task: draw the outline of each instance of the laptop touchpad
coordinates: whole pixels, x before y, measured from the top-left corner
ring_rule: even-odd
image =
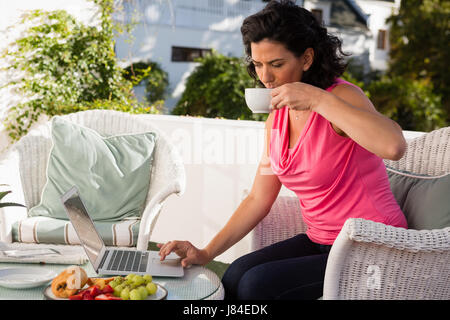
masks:
[[[184,275],[184,271],[181,265],[181,258],[175,259],[170,259],[162,261],[156,257],[152,257],[150,265],[148,269],[149,273],[153,276],[157,276],[180,277]]]

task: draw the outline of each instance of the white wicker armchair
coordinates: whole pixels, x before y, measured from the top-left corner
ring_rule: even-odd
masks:
[[[63,116],[65,119],[95,130],[103,135],[108,135],[128,133],[138,133],[150,131],[157,133],[158,137],[155,152],[150,186],[145,203],[145,207],[140,220],[139,231],[136,245],[138,250],[146,250],[153,229],[165,200],[171,194],[181,195],[185,188],[185,173],[182,159],[161,131],[148,120],[143,120],[133,115],[116,111],[106,110],[91,110],[71,114]],[[10,199],[20,203],[24,203],[28,209],[39,203],[42,191],[46,181],[46,168],[51,146],[51,127],[50,122],[46,122],[31,131],[17,143],[4,162],[2,170],[12,170],[8,176],[14,178],[9,181],[2,180],[1,183],[8,183],[12,188],[14,199]],[[0,208],[0,240],[6,242],[12,242],[12,226],[16,221],[27,218],[27,208],[15,207]]]
[[[418,230],[398,228],[362,219],[348,219],[342,229],[333,245],[328,258],[324,283],[323,299],[450,299],[450,227],[431,230]],[[386,165],[401,170],[435,176],[450,173],[450,126],[426,134],[410,141],[406,153],[400,161],[385,161]],[[255,227],[252,240],[252,249],[255,250],[305,231],[306,227],[302,220],[297,197],[279,197],[264,220]]]

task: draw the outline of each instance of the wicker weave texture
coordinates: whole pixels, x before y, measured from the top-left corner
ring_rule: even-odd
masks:
[[[450,127],[445,127],[425,134],[408,142],[407,149],[404,156],[399,161],[383,160],[386,165],[396,169],[412,172],[419,174],[427,174],[433,176],[441,175],[450,172]]]
[[[294,197],[288,197],[284,196],[282,197],[278,197],[272,206],[269,213],[254,229],[252,233],[252,251],[254,251],[280,241],[287,239],[297,234],[306,232],[306,225],[303,221],[298,199]]]
[[[440,299],[450,299],[450,253],[450,228],[439,230],[406,230],[399,228],[395,228],[378,223],[361,219],[348,219],[341,233],[347,237],[344,242],[336,241],[330,253],[324,287],[324,299],[386,299],[390,300],[407,299]],[[372,238],[376,231],[378,231],[377,239]],[[384,239],[381,235],[387,235]]]
[[[348,228],[347,230],[348,238],[353,241],[371,243],[385,246],[391,248],[413,252],[445,252],[450,250],[450,227],[432,230],[419,230],[399,228],[359,218],[353,218],[347,220]]]

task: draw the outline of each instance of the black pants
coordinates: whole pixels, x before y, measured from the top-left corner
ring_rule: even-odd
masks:
[[[314,243],[304,233],[245,255],[234,261],[227,269],[222,279],[225,291],[225,300],[292,299],[319,299],[323,293],[323,284],[327,259],[331,246]]]

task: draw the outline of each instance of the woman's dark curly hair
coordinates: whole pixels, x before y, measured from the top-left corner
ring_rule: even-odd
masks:
[[[341,47],[342,43],[340,39],[328,33],[326,28],[321,25],[311,12],[295,4],[295,2],[287,0],[270,1],[265,8],[257,13],[246,18],[241,27],[242,36],[248,63],[247,69],[251,77],[255,79],[260,86],[265,87],[257,76],[254,65],[251,61],[251,42],[256,43],[264,39],[267,39],[281,43],[297,57],[301,56],[307,48],[313,48],[314,52],[314,60],[311,66],[303,75],[301,81],[321,88],[325,89],[332,85],[335,79],[344,73],[347,65],[342,57],[348,55],[343,52]]]

